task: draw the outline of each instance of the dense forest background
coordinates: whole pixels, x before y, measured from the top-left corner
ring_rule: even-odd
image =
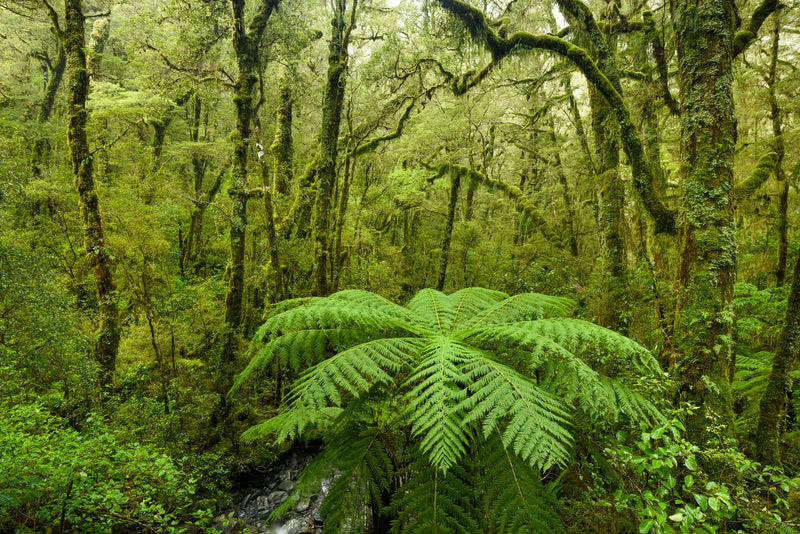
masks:
[[[790,0],[646,0],[462,1],[306,0],[0,0],[0,532],[197,532],[227,508],[237,476],[265,469],[292,445],[320,451],[282,511],[309,496],[322,479],[335,481],[325,502],[325,532],[795,532],[800,530],[800,396],[794,383],[800,321],[798,7]]]

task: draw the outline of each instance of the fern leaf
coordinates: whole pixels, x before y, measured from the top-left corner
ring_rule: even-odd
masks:
[[[569,428],[569,416],[560,400],[539,387],[529,379],[489,357],[483,355],[474,358],[463,367],[468,377],[470,396],[461,403],[460,408],[465,414],[464,423],[481,422],[485,438],[502,422],[504,427],[503,438],[504,447],[512,446],[516,454],[534,466],[545,468],[555,464],[563,465],[569,457],[569,446],[572,440]]]
[[[452,329],[453,321],[456,315],[456,309],[449,298],[444,293],[431,289],[423,289],[416,294],[406,306],[415,316],[419,317],[420,321],[432,328],[435,332],[443,335],[448,333]]]
[[[478,314],[470,321],[463,325],[465,329],[470,328],[485,327],[492,324],[534,320],[549,317],[560,317],[571,313],[575,305],[572,300],[561,297],[554,297],[536,293],[526,293],[510,297],[496,304],[490,308]]]
[[[411,476],[407,483],[400,487],[395,497],[393,507],[397,513],[398,518],[393,531],[403,534],[472,534],[481,531],[478,522],[471,513],[476,508],[470,497],[476,493],[470,482],[470,473],[457,464],[448,473],[444,473],[418,458],[409,468]]]
[[[469,359],[468,348],[455,342],[446,336],[431,336],[421,352],[421,360],[412,375],[408,380],[409,384],[418,384],[405,396],[409,401],[409,406],[412,422],[412,435],[423,436],[420,445],[434,466],[446,471],[464,454],[468,437],[467,430],[463,422],[463,415],[458,405],[466,396],[467,390],[463,387],[466,377],[459,367]]]
[[[389,334],[359,329],[316,329],[290,332],[276,338],[259,348],[255,348],[255,352],[246,368],[236,376],[232,387],[229,396],[234,395],[248,379],[255,373],[263,369],[277,357],[283,365],[292,369],[296,372],[303,368],[316,364],[332,351],[358,343],[387,336]],[[255,343],[250,347],[256,347]]]
[[[355,398],[377,384],[394,384],[391,373],[395,373],[411,363],[411,355],[415,354],[424,342],[415,338],[388,338],[374,340],[360,344],[336,354],[312,367],[299,378],[292,390],[289,401],[293,406],[301,406],[307,409],[320,409],[332,404],[340,407],[342,401],[341,391]]]
[[[539,471],[530,467],[526,462],[516,456],[504,445],[499,428],[489,438],[485,446],[481,448],[481,458],[482,469],[476,472],[484,474],[480,489],[484,492],[483,505],[490,524],[491,531],[507,534],[528,534],[534,532],[538,534],[555,534],[564,532],[565,528],[556,510],[556,499],[542,484]]]
[[[471,287],[453,293],[448,297],[456,311],[452,323],[451,330],[456,330],[479,313],[484,311],[489,308],[493,307],[499,302],[508,298],[507,294],[501,292],[475,287]]]

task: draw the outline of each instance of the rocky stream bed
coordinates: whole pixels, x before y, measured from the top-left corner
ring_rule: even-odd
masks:
[[[278,520],[272,522],[267,518],[275,509],[286,501],[297,482],[299,475],[314,456],[314,451],[300,449],[287,452],[263,474],[249,475],[239,482],[233,496],[233,505],[214,521],[214,528],[224,534],[248,533],[255,534],[318,534],[322,532],[323,518],[321,511],[322,502],[330,486],[330,481],[323,481],[318,492],[308,499],[302,500],[289,512]]]

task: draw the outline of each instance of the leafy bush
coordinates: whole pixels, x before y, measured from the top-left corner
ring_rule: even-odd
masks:
[[[790,490],[797,487],[797,483],[774,468],[763,468],[758,464],[747,459],[737,451],[705,451],[687,441],[682,435],[686,430],[678,420],[673,420],[652,431],[643,431],[631,445],[617,445],[606,450],[623,476],[623,484],[614,494],[614,505],[633,510],[640,516],[639,533],[661,534],[707,532],[762,532],[769,528],[779,527],[788,516],[792,515],[789,503]],[[703,470],[704,465],[724,464],[729,472],[725,476],[711,477]],[[619,434],[620,442],[626,441],[624,434]]]
[[[31,532],[53,531],[91,533],[124,532],[176,532],[179,524],[191,518],[201,521],[207,512],[192,512],[193,481],[168,457],[151,448],[135,444],[123,444],[100,423],[90,421],[91,427],[83,434],[66,427],[63,421],[49,414],[41,405],[33,404],[10,405],[0,402],[0,519],[0,531]]]

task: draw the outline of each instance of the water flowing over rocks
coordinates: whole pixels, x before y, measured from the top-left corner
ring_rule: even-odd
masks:
[[[249,477],[237,487],[233,497],[233,505],[214,521],[214,529],[225,534],[249,533],[254,534],[318,534],[322,532],[323,518],[321,511],[322,502],[330,486],[330,481],[323,481],[318,492],[310,497],[299,501],[293,509],[277,521],[271,521],[267,518],[279,506],[287,500],[301,472],[315,455],[315,451],[297,449],[286,453],[274,463],[266,473]]]

